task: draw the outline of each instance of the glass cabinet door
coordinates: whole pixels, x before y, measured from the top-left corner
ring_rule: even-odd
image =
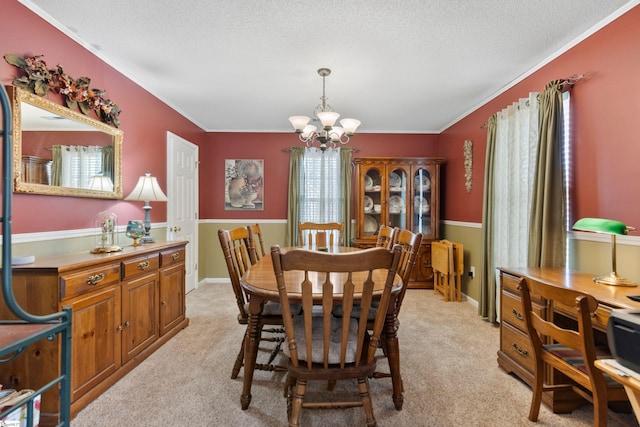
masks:
[[[431,206],[431,172],[426,168],[419,168],[414,171],[413,192],[413,231],[422,233],[423,235],[428,236],[432,234],[431,225],[432,227]]]
[[[375,168],[367,169],[364,179],[364,185],[363,206],[364,210],[363,223],[363,232],[365,236],[374,236],[378,234],[379,227],[382,220],[382,176],[381,171]]]
[[[398,227],[401,229],[407,229],[407,174],[404,169],[396,168],[389,171],[388,184],[388,192],[389,196],[387,206],[386,204],[387,211],[388,225],[391,227]]]

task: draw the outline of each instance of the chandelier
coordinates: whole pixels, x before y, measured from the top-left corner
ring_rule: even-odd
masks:
[[[346,118],[340,120],[341,127],[334,124],[340,116],[327,102],[327,98],[325,94],[325,79],[332,71],[327,68],[321,68],[317,71],[323,80],[323,86],[321,102],[314,110],[314,120],[320,122],[321,126],[319,131],[315,125],[308,124],[312,120],[306,116],[291,116],[289,119],[299,137],[300,141],[305,143],[309,147],[314,143],[318,143],[323,152],[327,147],[327,143],[332,143],[335,148],[336,143],[347,144],[350,137],[354,135],[357,128],[361,123],[358,119]]]

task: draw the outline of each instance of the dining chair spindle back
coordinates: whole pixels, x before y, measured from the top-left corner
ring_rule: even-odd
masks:
[[[400,229],[397,227],[392,227],[381,224],[378,231],[378,235],[376,243],[376,247],[384,247],[391,250],[395,241],[396,236]]]
[[[364,406],[367,426],[376,426],[368,379],[376,369],[375,354],[380,338],[400,257],[400,246],[391,251],[381,248],[374,248],[348,253],[328,253],[299,249],[283,251],[276,244],[271,251],[275,274],[281,303],[287,340],[284,351],[290,358],[286,388],[289,426],[298,426],[302,408],[335,408]],[[305,394],[308,381],[336,381],[357,379],[360,401],[305,402]],[[379,307],[371,334],[367,333],[368,313],[373,301],[374,281],[372,271],[383,269],[384,289],[380,298]],[[288,289],[300,289],[302,304],[302,314],[293,317],[288,314],[289,300]],[[305,273],[294,283],[287,283],[286,271],[297,270]],[[345,317],[337,318],[331,314],[335,302],[342,304]],[[313,289],[309,279],[310,275],[319,275],[321,289]],[[358,318],[350,316],[354,302],[363,307]],[[322,308],[314,310],[314,297],[316,306]]]
[[[249,231],[252,236],[253,245],[255,250],[256,260],[262,259],[266,254],[264,243],[262,230],[260,225],[256,223],[257,224],[252,224],[248,226]]]
[[[238,227],[231,230],[218,230],[218,235],[239,311],[237,318],[239,324],[247,326],[241,343],[241,347],[232,370],[231,378],[236,379],[244,362],[245,338],[248,331],[249,316],[248,309],[248,300],[240,284],[240,279],[247,270],[257,261],[252,239],[252,234],[249,227]],[[266,302],[260,324],[273,326],[269,328],[263,328],[262,332],[269,335],[261,337],[261,341],[270,341],[275,343],[267,363],[263,364],[256,364],[256,369],[267,370],[284,370],[285,368],[272,364],[280,349],[283,340],[282,315],[279,303],[273,302]]]
[[[326,238],[326,246],[332,247],[342,245],[343,239],[342,235],[344,226],[343,223],[321,223],[303,222],[299,224],[298,245],[310,247],[319,246],[317,241],[318,235],[323,233]]]

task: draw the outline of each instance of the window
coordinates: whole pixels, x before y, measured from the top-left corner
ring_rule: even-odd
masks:
[[[61,157],[60,161],[61,165],[60,172],[61,185],[65,187],[78,188],[87,188],[91,177],[102,173],[102,151],[100,146],[61,146]],[[57,160],[54,155],[54,162]]]
[[[344,202],[344,196],[341,184],[340,149],[326,149],[324,152],[316,148],[307,148],[303,156],[302,168],[300,176],[299,215],[301,222],[313,222],[317,223],[340,222],[345,221],[342,217]]]

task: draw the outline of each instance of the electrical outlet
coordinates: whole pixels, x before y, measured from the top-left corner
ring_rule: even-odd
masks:
[[[475,267],[473,266],[471,266],[469,271],[468,274],[468,275],[470,278],[474,278],[475,276]]]

